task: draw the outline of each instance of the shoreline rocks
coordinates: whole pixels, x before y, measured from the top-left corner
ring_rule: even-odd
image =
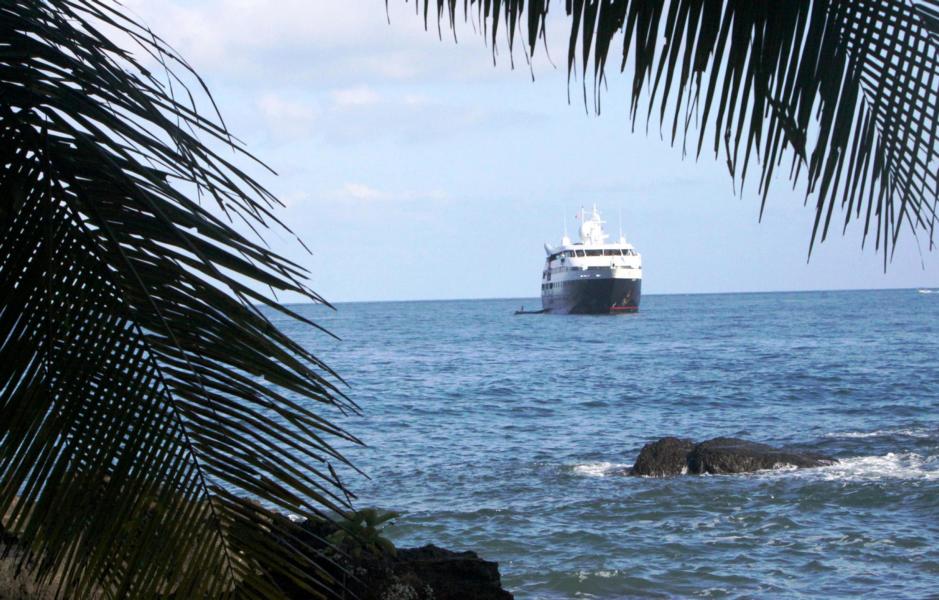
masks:
[[[335,556],[333,563],[324,562],[319,566],[334,578],[345,583],[353,596],[362,600],[510,600],[515,596],[502,588],[498,563],[482,559],[473,551],[453,551],[430,544],[415,548],[398,548],[391,554],[366,552],[356,556]],[[308,522],[298,524],[304,534],[301,541],[315,549],[326,550],[325,542],[338,528],[330,521]],[[296,588],[291,582],[274,578],[277,584],[291,600],[306,600],[309,596]],[[352,575],[344,575],[343,571]]]
[[[811,468],[831,465],[839,462],[831,457],[811,453],[788,450],[737,438],[719,437],[696,444],[690,440],[673,437],[664,437],[644,445],[629,474],[633,476],[665,477],[686,474],[738,474],[789,467],[802,468]]]
[[[456,600],[466,598],[485,600],[511,600],[514,595],[502,589],[498,563],[481,559],[476,553],[471,551],[457,552],[431,545],[426,545],[422,547],[399,549],[393,560],[393,572],[399,580],[415,580],[420,582],[415,591],[423,591],[428,599],[441,600]]]
[[[391,554],[364,553],[358,556],[322,555],[315,565],[329,577],[345,586],[350,593],[349,597],[365,600],[513,600],[513,594],[502,588],[498,563],[482,559],[473,551],[458,552],[431,545],[415,548],[399,548]],[[19,569],[24,550],[18,545],[16,536],[6,531],[0,522],[0,600],[55,600],[58,596],[58,579],[39,584],[28,561],[23,571]],[[306,522],[293,524],[298,541],[316,550],[327,551],[327,538],[338,529],[331,521]],[[316,597],[302,590],[290,579],[269,574],[270,581],[291,600],[306,600]],[[287,516],[275,512],[271,517],[292,525]],[[273,543],[286,544],[287,540],[275,537]],[[159,598],[176,599],[175,594],[170,593]]]

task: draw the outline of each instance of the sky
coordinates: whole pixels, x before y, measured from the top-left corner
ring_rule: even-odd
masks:
[[[405,0],[376,0],[127,0],[124,6],[183,55],[206,82],[230,130],[277,174],[250,171],[287,206],[276,213],[313,251],[308,255],[291,236],[275,231],[265,236],[271,248],[309,268],[312,288],[332,302],[538,296],[545,243],[558,244],[565,221],[573,234],[579,208],[597,203],[615,237],[620,213],[626,238],[643,254],[644,293],[690,293],[939,286],[939,254],[905,236],[886,270],[871,241],[862,251],[860,222],[841,235],[840,227],[807,258],[815,208],[806,206],[803,183],[793,189],[784,173],[774,181],[761,223],[756,186],[736,189],[724,162],[705,152],[697,162],[661,137],[657,125],[631,127],[625,76],[612,72],[601,115],[585,109],[579,81],[569,85],[565,65],[567,30],[549,27],[548,52],[557,66],[541,51],[529,66],[517,48],[513,63],[503,42],[496,59],[471,24],[459,27],[457,43],[446,30],[441,40],[433,20],[428,31]]]

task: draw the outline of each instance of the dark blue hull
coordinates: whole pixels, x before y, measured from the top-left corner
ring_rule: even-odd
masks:
[[[554,314],[613,314],[638,312],[641,294],[641,279],[603,278],[585,279],[560,282],[553,288],[542,293],[542,303],[545,311]]]

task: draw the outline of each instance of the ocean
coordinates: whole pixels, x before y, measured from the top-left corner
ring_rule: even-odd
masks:
[[[343,449],[369,479],[346,471],[345,482],[357,495],[356,506],[398,511],[401,515],[385,533],[400,547],[431,543],[455,550],[472,550],[499,564],[504,586],[519,598],[812,597],[934,598],[939,588],[939,294],[918,294],[916,290],[871,291],[644,296],[639,314],[611,316],[512,315],[520,305],[537,309],[537,299],[359,303],[340,304],[335,312],[313,305],[293,307],[341,337],[341,342],[279,317],[276,322],[322,358],[348,382],[347,394],[363,408],[363,417],[333,417],[368,445]],[[643,444],[668,434],[700,440],[727,435],[830,454],[841,460],[836,466],[741,475],[634,478],[616,474],[633,462]]]

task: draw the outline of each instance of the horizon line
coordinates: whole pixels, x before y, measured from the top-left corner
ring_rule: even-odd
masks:
[[[805,293],[840,292],[891,291],[901,291],[933,288],[921,287],[850,288],[819,289],[765,290],[720,291],[706,292],[666,292],[644,293],[643,296],[735,295],[748,294],[782,294]],[[410,302],[448,302],[471,301],[522,300],[538,300],[539,296],[491,296],[489,297],[421,298],[399,299],[353,300],[329,300],[329,304],[335,305],[342,304],[377,303]],[[289,302],[282,304],[286,306],[293,305],[320,304],[320,303],[305,301],[307,302]]]

